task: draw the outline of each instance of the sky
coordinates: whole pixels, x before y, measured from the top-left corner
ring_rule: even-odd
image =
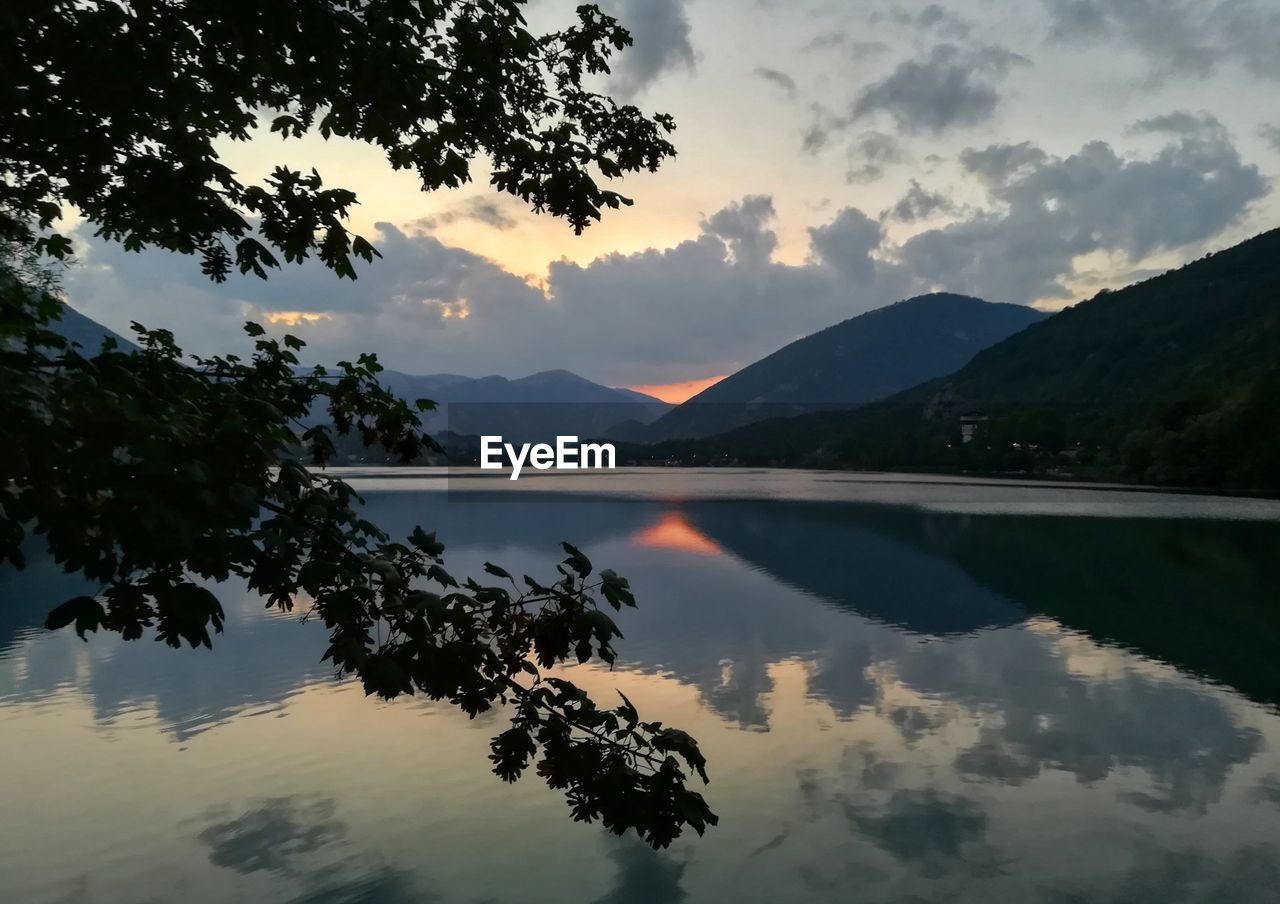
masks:
[[[970,0],[941,4],[900,0],[608,0],[602,4],[632,30],[636,45],[620,55],[602,87],[647,111],[674,114],[677,157],[655,173],[629,176],[615,187],[636,202],[578,236],[563,222],[529,212],[517,199],[491,191],[482,161],[463,190],[423,194],[410,174],[392,172],[378,152],[351,142],[268,137],[224,147],[224,159],[245,179],[259,179],[280,163],[318,169],[327,182],[355,190],[361,201],[350,224],[383,252],[352,284],[312,265],[211,285],[193,260],[154,250],[131,255],[77,227],[78,262],[64,280],[71,305],[120,332],[133,320],[172,330],[186,351],[204,354],[241,350],[245,319],[306,339],[308,360],[321,364],[373,350],[388,367],[410,373],[518,376],[564,368],[606,385],[641,386],[674,400],[815,330],[912,295],[942,290],[1053,310],[1144,278],[1280,225],[1274,180],[1280,173],[1280,4],[1272,0]],[[534,29],[566,24],[576,2],[533,0],[527,16]]]

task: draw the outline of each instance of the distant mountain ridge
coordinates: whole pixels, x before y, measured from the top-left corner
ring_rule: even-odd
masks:
[[[61,309],[61,317],[48,327],[59,335],[80,346],[83,353],[88,356],[96,355],[100,351],[105,340],[114,339],[121,351],[132,351],[138,349],[134,343],[81,313],[65,303]]]
[[[991,303],[972,297],[944,292],[916,297],[861,314],[793,342],[706,389],[640,431],[634,431],[626,438],[648,441],[706,436],[757,420],[834,407],[848,408],[882,399],[931,378],[954,371],[984,349],[1046,317],[1043,313],[1021,305]]]
[[[674,407],[668,403],[630,389],[616,389],[598,384],[563,369],[544,371],[513,380],[497,375],[474,378],[448,373],[414,375],[388,369],[380,375],[380,382],[397,395],[409,399],[430,398],[440,407],[424,416],[424,427],[431,433],[451,432],[464,435],[497,434],[513,441],[526,442],[562,434],[598,438],[621,422],[648,424]],[[66,304],[61,319],[52,325],[55,332],[80,345],[86,354],[97,354],[106,338],[114,338],[123,351],[135,350],[137,346]]]
[[[606,387],[566,370],[548,370],[513,380],[497,375],[475,378],[446,374],[416,376],[389,370],[380,375],[383,385],[407,399],[423,397],[436,401],[440,409],[425,416],[425,425],[430,432],[469,435],[494,434],[518,442],[548,441],[557,435],[577,435],[581,437],[601,437],[621,422],[648,424],[672,409],[673,405],[632,390]]]
[[[918,468],[953,471],[1043,472],[1198,488],[1280,492],[1280,281],[1280,233],[1277,229],[1124,289],[1102,292],[982,351],[957,371],[855,411],[807,415],[750,425],[692,444],[671,443],[658,451],[689,461],[731,458],[742,462],[883,469]],[[976,432],[965,443],[960,426],[964,417]]]

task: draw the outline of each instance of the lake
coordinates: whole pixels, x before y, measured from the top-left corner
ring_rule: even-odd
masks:
[[[210,653],[40,629],[46,611],[84,587],[37,556],[26,572],[0,571],[0,897],[17,902],[766,902],[1275,902],[1280,880],[1280,503],[1067,485],[821,472],[638,470],[596,475],[533,474],[518,481],[408,469],[346,471],[368,500],[369,517],[401,535],[419,523],[439,531],[450,572],[478,574],[485,560],[542,578],[552,573],[562,539],[631,580],[640,608],[621,613],[618,665],[564,670],[603,701],[619,688],[649,717],[690,730],[708,757],[712,783],[703,790],[722,824],[660,852],[570,820],[562,800],[534,775],[508,786],[488,772],[488,739],[505,725],[501,713],[475,719],[416,698],[381,704],[319,662],[325,635],[228,584],[221,591],[229,622]]]

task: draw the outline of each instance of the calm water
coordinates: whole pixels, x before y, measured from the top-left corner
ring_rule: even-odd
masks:
[[[45,610],[82,588],[44,562],[0,575],[0,895],[6,901],[732,902],[823,901],[912,902],[1273,902],[1280,880],[1280,504],[1067,487],[808,473],[660,472],[495,481],[411,472],[352,471],[375,519],[401,532],[420,522],[440,530],[451,572],[478,572],[483,560],[545,577],[564,538],[632,580],[641,609],[623,614],[618,668],[571,668],[573,678],[602,696],[619,687],[647,713],[693,731],[711,761],[709,795],[722,826],[662,853],[569,820],[561,800],[532,777],[508,787],[487,772],[487,739],[502,725],[413,699],[380,705],[318,663],[324,632],[270,612],[237,588],[223,588],[229,628],[211,653],[39,631]]]

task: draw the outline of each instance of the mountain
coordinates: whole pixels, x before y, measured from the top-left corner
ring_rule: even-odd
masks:
[[[966,296],[940,293],[913,298],[857,316],[796,341],[699,393],[640,432],[633,431],[625,438],[657,440],[706,436],[757,420],[834,407],[846,408],[881,399],[931,378],[955,371],[981,350],[1045,317],[1042,313],[1021,305],[994,304]]]
[[[564,370],[549,370],[514,380],[495,375],[475,379],[448,374],[416,376],[388,370],[381,375],[384,385],[401,396],[411,399],[422,397],[434,399],[440,408],[425,417],[425,426],[432,433],[449,432],[460,435],[500,435],[510,442],[550,441],[557,435],[602,436],[611,428],[623,422],[647,424],[669,411],[672,406],[655,398],[637,392],[606,387]]]
[[[656,452],[697,461],[727,456],[746,462],[772,461],[845,467],[1042,472],[1200,488],[1280,492],[1280,418],[1276,413],[1280,377],[1280,230],[1274,230],[1155,278],[1081,302],[981,352],[960,370],[853,412],[815,414],[749,426],[696,444]]]
[[[565,370],[550,370],[513,380],[494,375],[478,378],[446,373],[413,375],[387,369],[380,376],[381,383],[396,394],[407,399],[429,398],[437,402],[440,408],[424,417],[424,426],[431,433],[453,432],[466,435],[497,434],[512,442],[529,442],[559,435],[600,436],[619,423],[648,424],[673,408],[668,403],[632,390],[608,388]],[[132,343],[66,305],[61,318],[53,327],[59,334],[81,345],[87,353],[97,353],[106,337],[114,338],[125,351],[136,349]]]
[[[50,325],[51,330],[81,347],[82,352],[86,355],[95,355],[101,348],[104,341],[113,338],[121,351],[132,351],[137,349],[135,344],[64,303],[59,320]]]
[[[656,398],[629,388],[621,387],[613,387],[615,391],[644,405],[653,416],[649,418],[650,421],[662,416],[671,411],[675,406],[671,403]]]

